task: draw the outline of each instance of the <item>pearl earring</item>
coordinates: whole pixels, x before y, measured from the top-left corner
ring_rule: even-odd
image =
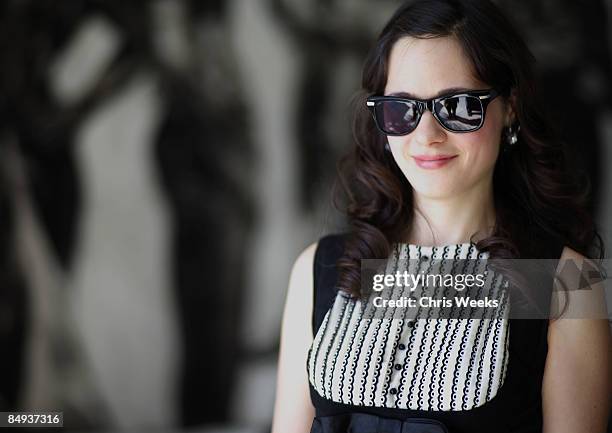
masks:
[[[508,145],[510,146],[514,146],[518,141],[518,133],[520,130],[520,124],[517,124],[516,127],[510,126],[506,128],[506,140]]]

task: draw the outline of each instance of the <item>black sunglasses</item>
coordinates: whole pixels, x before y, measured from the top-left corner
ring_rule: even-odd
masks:
[[[411,99],[393,96],[368,96],[366,103],[372,115],[377,127],[382,133],[392,136],[401,136],[411,133],[417,127],[425,109],[429,110],[444,129],[453,132],[470,132],[478,130],[484,123],[486,109],[489,103],[500,93],[494,89],[483,90],[465,91],[426,100]]]

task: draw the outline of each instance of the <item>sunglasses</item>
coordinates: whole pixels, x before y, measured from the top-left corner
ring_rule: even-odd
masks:
[[[486,108],[491,101],[501,93],[493,89],[483,90],[465,91],[458,93],[450,94],[426,100],[412,99],[393,96],[369,96],[365,102],[372,115],[378,129],[383,133],[390,136],[400,136],[409,134],[416,129],[425,110],[429,110],[441,126],[448,131],[461,133],[476,131],[484,124]]]

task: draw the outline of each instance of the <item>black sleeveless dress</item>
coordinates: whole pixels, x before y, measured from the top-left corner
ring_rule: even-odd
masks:
[[[320,238],[314,260],[314,297],[312,321],[313,343],[309,351],[307,363],[310,393],[315,412],[311,433],[485,433],[534,433],[542,431],[542,411],[541,390],[547,351],[548,319],[513,319],[445,322],[418,320],[401,322],[401,330],[379,324],[361,326],[355,316],[359,314],[355,302],[335,287],[337,272],[335,263],[343,251],[346,234],[335,234]],[[486,259],[471,243],[442,247],[425,247],[403,244],[405,257],[423,260],[438,257]],[[541,239],[536,250],[521,258],[542,258],[559,260],[564,244],[550,239]]]

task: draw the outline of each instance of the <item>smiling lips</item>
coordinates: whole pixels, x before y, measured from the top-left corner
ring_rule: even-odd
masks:
[[[458,155],[439,155],[422,155],[412,156],[418,166],[425,169],[434,169],[439,168],[444,166],[454,159]]]

